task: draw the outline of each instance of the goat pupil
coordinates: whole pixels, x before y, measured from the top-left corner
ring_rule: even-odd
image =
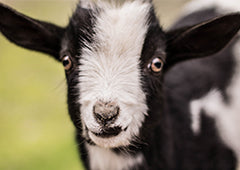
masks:
[[[161,68],[162,64],[161,62],[157,62],[153,64],[155,65],[155,67],[159,69]]]
[[[63,66],[65,67],[69,65],[70,63],[68,59],[64,59],[66,60],[63,60]]]

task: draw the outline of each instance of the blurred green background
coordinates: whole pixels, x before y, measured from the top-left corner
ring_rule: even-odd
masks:
[[[63,66],[46,55],[21,48],[14,45],[9,42],[0,34],[0,170],[78,170],[83,168],[78,156],[77,149],[77,145],[74,139],[74,128],[67,113],[66,96],[66,85]],[[77,0],[0,0],[0,1],[31,17],[52,22],[62,26],[66,25],[71,14],[75,7]],[[158,15],[164,28],[167,28],[180,11],[181,7],[187,0],[154,0],[156,6]]]

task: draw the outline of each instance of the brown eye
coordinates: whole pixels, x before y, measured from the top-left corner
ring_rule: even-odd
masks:
[[[72,67],[72,62],[69,56],[68,57],[67,55],[63,57],[62,62],[64,67],[66,71],[70,70]]]
[[[160,58],[156,57],[158,58],[154,58],[151,63],[149,63],[148,67],[152,72],[157,73],[158,73],[162,70],[163,66],[163,62]]]

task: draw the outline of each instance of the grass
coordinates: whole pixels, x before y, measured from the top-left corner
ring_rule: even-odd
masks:
[[[75,170],[83,169],[77,151],[77,145],[74,139],[74,128],[67,113],[66,98],[66,89],[64,71],[61,65],[46,55],[20,48],[10,43],[0,34],[0,140],[0,170],[54,170],[52,169],[64,170],[68,169]],[[27,15],[43,20],[47,20],[62,25],[66,24],[75,3],[74,1],[65,1],[60,3],[41,1],[7,1],[7,4],[12,6]]]
[[[66,85],[62,65],[58,63],[46,55],[39,53],[23,49],[10,43],[0,34],[0,140],[0,170],[67,170],[79,170],[83,169],[77,153],[77,146],[74,140],[74,128],[67,113],[66,96]],[[73,11],[76,0],[62,1],[51,0],[45,1],[22,1],[4,0],[4,2],[27,15],[36,18],[53,22],[63,26],[67,24],[68,18]],[[168,26],[179,8],[180,0],[164,1],[155,1],[160,8],[158,15],[165,20],[161,20],[164,26]],[[169,8],[177,8],[170,15]]]

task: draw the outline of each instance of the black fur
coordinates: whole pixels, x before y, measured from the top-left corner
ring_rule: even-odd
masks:
[[[236,168],[236,159],[232,150],[225,145],[221,140],[217,132],[214,120],[202,114],[201,119],[201,133],[198,135],[194,135],[190,127],[191,121],[189,106],[190,101],[203,96],[213,88],[218,88],[222,93],[226,102],[228,102],[228,97],[226,93],[226,89],[232,77],[235,65],[234,57],[232,53],[233,44],[240,38],[235,37],[229,46],[219,53],[214,54],[224,47],[234,36],[240,28],[240,14],[233,14],[217,18],[214,17],[218,16],[214,8],[196,12],[182,18],[176,23],[170,31],[163,31],[158,22],[152,7],[149,16],[149,26],[143,46],[140,65],[142,77],[142,87],[147,96],[148,115],[142,125],[139,136],[128,146],[111,149],[117,154],[126,154],[134,156],[140,153],[145,157],[141,164],[131,168],[133,170],[201,170],[231,170]],[[95,19],[92,10],[83,8],[79,5],[71,18],[67,27],[63,28],[27,17],[0,3],[0,31],[11,41],[26,48],[43,52],[52,55],[60,62],[65,55],[70,56],[73,64],[72,68],[66,72],[68,88],[68,108],[71,119],[76,129],[76,139],[78,144],[81,157],[86,169],[90,169],[88,152],[85,146],[86,141],[91,145],[95,145],[93,141],[88,137],[83,138],[82,133],[82,124],[80,116],[80,109],[81,105],[77,102],[80,96],[78,87],[79,65],[80,67],[79,58],[81,58],[81,48],[86,47],[83,41],[94,43],[93,39]],[[155,74],[147,69],[147,64],[155,57],[160,57],[164,62],[164,67],[161,73]],[[206,112],[202,109],[202,113]],[[211,55],[210,57],[202,58]]]
[[[177,164],[175,165],[178,167],[183,167],[183,169],[201,169],[235,169],[236,163],[236,159],[232,151],[223,144],[217,133],[214,121],[208,117],[204,116],[201,117],[201,133],[199,136],[195,136],[190,128],[191,120],[189,106],[190,101],[202,97],[212,89],[215,88],[219,89],[222,93],[226,102],[229,100],[225,90],[231,79],[233,74],[234,62],[232,51],[235,39],[228,48],[224,49],[222,52],[208,58],[207,58],[184,62],[175,66],[165,75],[165,82],[164,87],[166,94],[168,103],[172,104],[168,108],[168,113],[170,113],[172,124],[173,136],[175,143],[174,150],[179,152],[175,154]]]
[[[0,4],[0,29],[1,33],[5,35],[10,41],[25,48],[28,48],[34,50],[43,52],[51,55],[55,57],[55,59],[59,60],[59,52],[61,48],[61,42],[65,29],[57,26],[50,23],[45,22],[36,20],[26,16],[12,9],[1,3]]]

